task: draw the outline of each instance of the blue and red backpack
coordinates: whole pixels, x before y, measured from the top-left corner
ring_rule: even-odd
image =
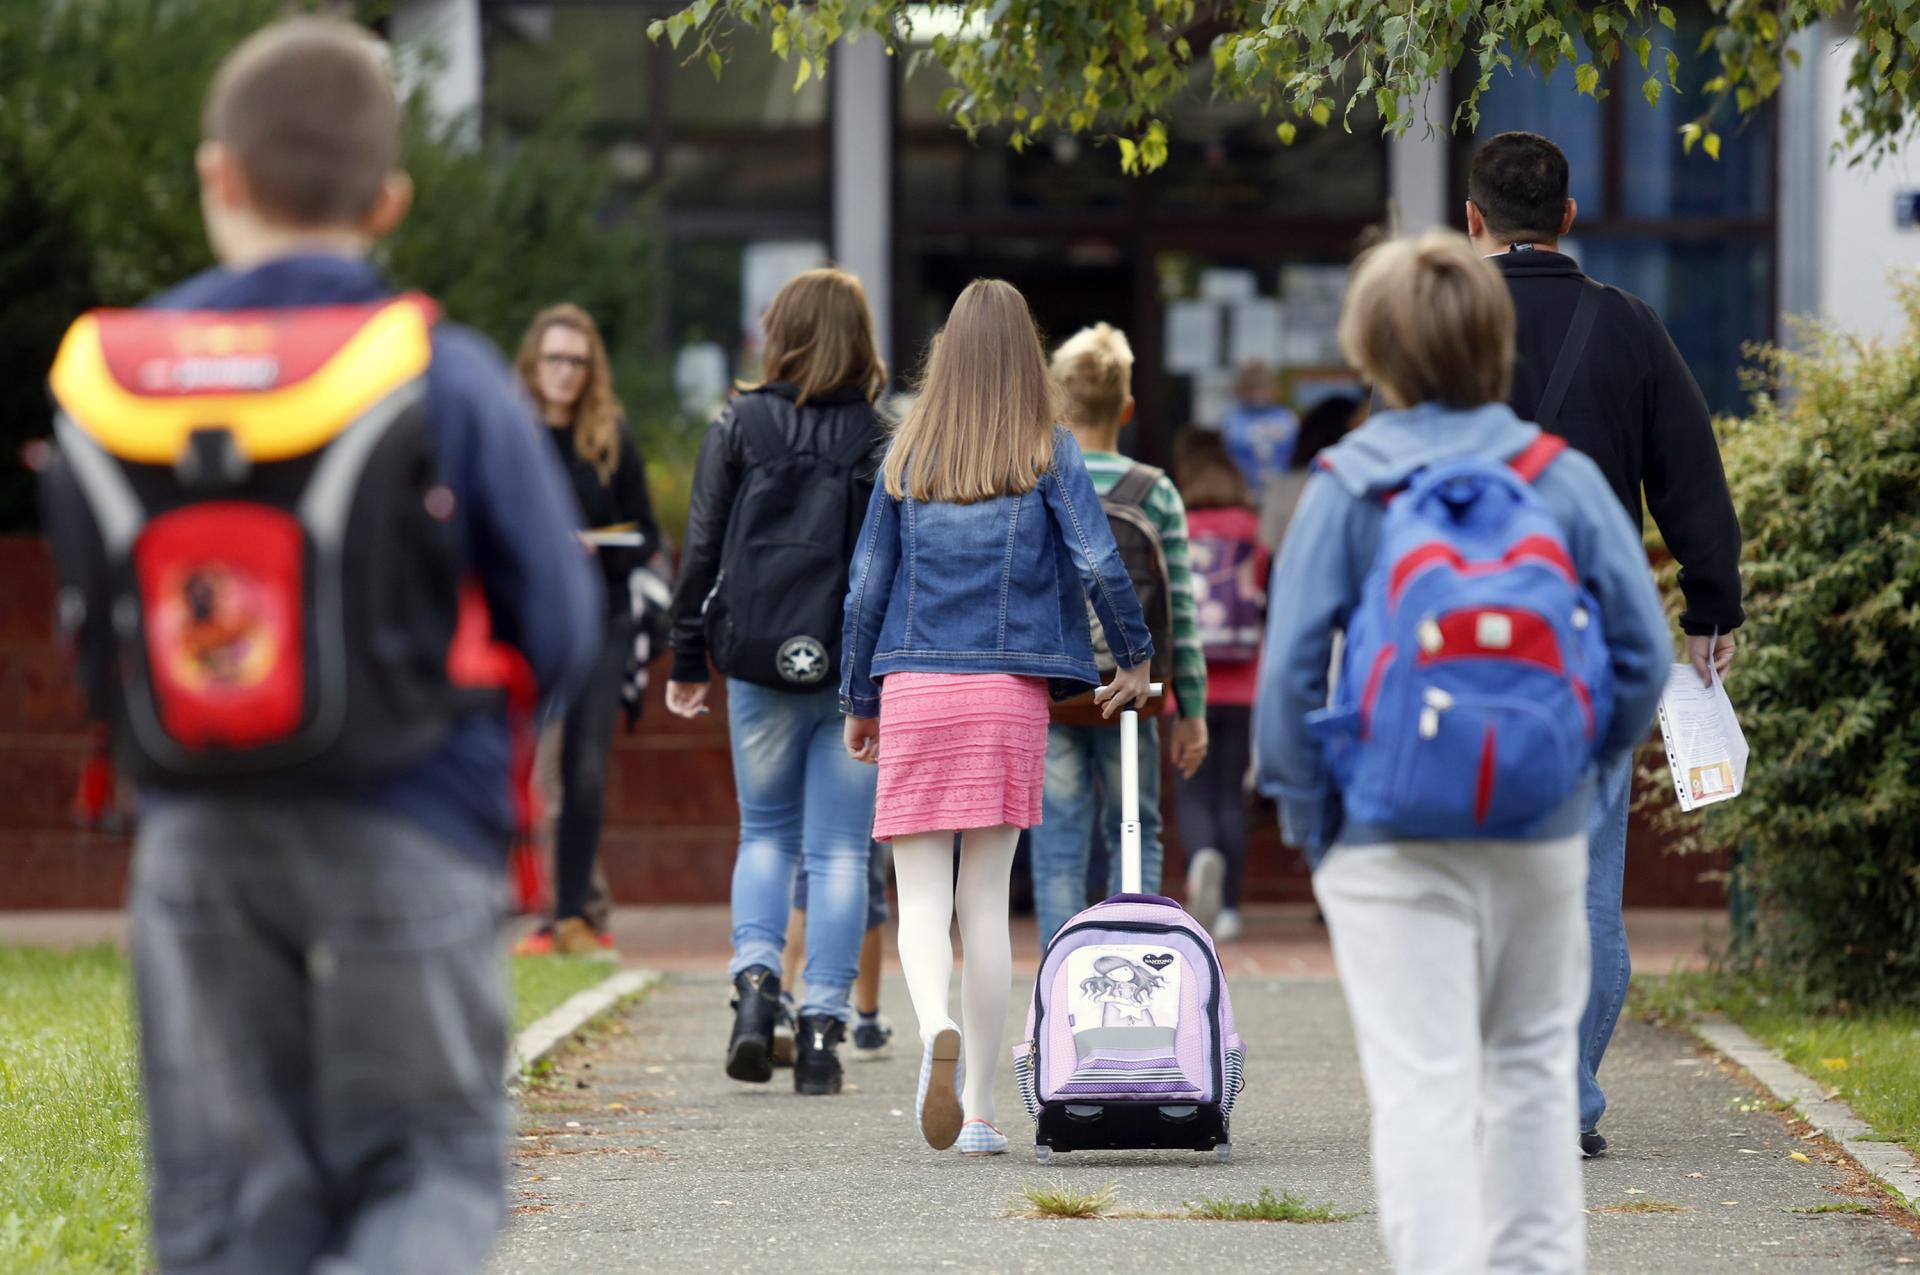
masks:
[[[1420,472],[1402,492],[1390,493],[1378,550],[1348,630],[1340,677],[1330,707],[1309,719],[1325,744],[1348,821],[1410,838],[1521,838],[1568,797],[1591,765],[1612,709],[1610,664],[1597,605],[1582,585],[1559,526],[1530,485],[1566,447],[1563,439],[1544,433],[1505,465],[1467,457]]]

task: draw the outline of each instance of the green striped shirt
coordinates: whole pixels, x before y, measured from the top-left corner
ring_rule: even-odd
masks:
[[[1174,690],[1181,718],[1203,717],[1206,703],[1206,663],[1197,628],[1196,605],[1191,573],[1187,519],[1183,501],[1171,479],[1163,474],[1144,503],[1144,510],[1160,536],[1171,585]],[[1116,452],[1084,451],[1084,461],[1097,493],[1105,496],[1137,462]]]

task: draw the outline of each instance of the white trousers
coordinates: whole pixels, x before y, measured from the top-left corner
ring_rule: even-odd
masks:
[[[1547,842],[1435,841],[1337,847],[1314,877],[1357,1039],[1371,1115],[1371,1150],[1381,1229],[1395,1269],[1404,1275],[1498,1272],[1579,1273],[1586,1268],[1576,1084],[1577,1029],[1587,995],[1589,952],[1584,906],[1587,847],[1585,834]]]

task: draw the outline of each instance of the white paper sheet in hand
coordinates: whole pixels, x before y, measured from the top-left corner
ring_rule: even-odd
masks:
[[[1711,686],[1703,685],[1697,672],[1690,663],[1673,664],[1659,704],[1658,714],[1677,797],[1683,810],[1689,811],[1735,797],[1743,790],[1749,750],[1728,697],[1716,671]]]

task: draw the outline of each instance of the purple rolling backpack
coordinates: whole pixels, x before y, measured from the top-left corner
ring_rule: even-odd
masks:
[[[1243,1085],[1244,1047],[1235,1027],[1230,997],[1210,934],[1172,899],[1140,893],[1137,714],[1127,710],[1122,717],[1122,868],[1124,892],[1077,914],[1052,938],[1043,957],[1024,1038],[1014,1049],[1014,1075],[1036,1129],[1036,1158],[1044,1162],[1056,1151],[1119,1149],[1213,1150],[1223,1162],[1230,1156],[1229,1116]]]

